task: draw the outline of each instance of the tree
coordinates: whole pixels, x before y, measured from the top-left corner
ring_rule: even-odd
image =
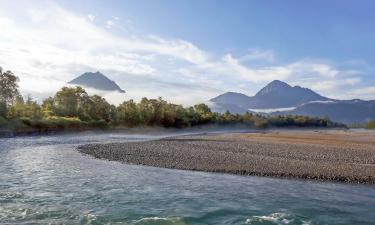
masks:
[[[242,121],[247,124],[251,126],[255,125],[254,124],[254,115],[252,113],[248,112],[247,112],[243,115],[242,116]]]
[[[74,88],[64,87],[59,91],[56,94],[54,98],[53,105],[54,113],[59,116],[68,117],[78,117],[82,120],[87,121],[91,119],[89,112],[90,99],[86,91],[82,88],[78,86]]]
[[[12,119],[23,118],[25,118],[33,120],[38,120],[42,118],[43,116],[41,108],[41,106],[29,96],[28,96],[25,102],[22,98],[18,97],[14,104],[9,108],[8,117]]]
[[[140,102],[137,104],[139,112],[140,119],[144,124],[148,125],[152,125],[152,121],[154,113],[153,107],[150,100],[144,97],[145,98],[142,98]]]
[[[140,124],[141,122],[141,117],[140,112],[137,105],[133,100],[128,100],[130,101],[125,101],[117,107],[117,118],[120,123],[130,126],[135,126]]]
[[[90,105],[89,114],[90,118],[94,120],[104,120],[107,122],[111,121],[110,120],[110,113],[111,109],[110,105],[103,97],[96,95],[89,97],[90,101]]]
[[[0,102],[0,119],[2,118],[6,118],[7,116],[7,106],[5,102]]]
[[[2,72],[2,68],[0,66],[0,102],[4,102],[9,104],[13,102],[14,101],[16,97],[20,96],[18,88],[18,84],[19,78],[16,76],[10,71]]]
[[[18,88],[18,84],[19,78],[16,76],[10,71],[3,72],[2,68],[0,66],[0,116],[5,118],[7,115],[7,110],[10,105],[16,100],[16,98],[20,96],[20,94]]]
[[[180,105],[179,105],[167,103],[163,105],[163,108],[162,112],[163,112],[161,123],[160,125],[166,127],[185,127],[189,125],[188,117],[185,115],[187,114],[185,109]]]
[[[369,121],[365,126],[365,128],[370,129],[375,129],[375,121]]]
[[[203,104],[200,104],[194,105],[194,109],[197,113],[199,116],[199,122],[197,123],[203,124],[211,122],[214,118],[214,116],[210,109],[207,105],[202,103]]]
[[[48,98],[44,100],[41,107],[42,107],[42,112],[44,117],[50,117],[54,115],[54,98],[52,97],[48,97]]]

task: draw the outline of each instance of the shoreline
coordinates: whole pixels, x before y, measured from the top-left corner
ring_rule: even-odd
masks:
[[[271,177],[294,178],[327,181],[334,181],[352,183],[375,184],[375,133],[366,131],[344,131],[336,130],[302,131],[291,130],[285,131],[280,130],[249,133],[235,133],[200,135],[189,135],[144,142],[135,142],[100,144],[90,144],[79,146],[78,150],[82,153],[98,158],[130,164],[176,169],[198,171],[227,173],[241,175],[250,175]]]
[[[24,137],[35,136],[44,136],[64,134],[80,134],[88,132],[111,133],[124,132],[129,133],[144,134],[160,132],[169,133],[177,133],[192,132],[199,131],[198,133],[225,132],[247,132],[251,131],[260,132],[264,132],[282,130],[311,130],[309,131],[318,130],[348,130],[348,128],[340,128],[334,127],[330,128],[318,127],[308,127],[304,128],[298,127],[272,128],[256,128],[250,127],[243,125],[222,125],[213,124],[209,125],[205,125],[183,128],[170,128],[154,126],[126,127],[119,127],[97,128],[79,128],[75,129],[71,128],[67,129],[41,129],[43,130],[33,129],[14,130],[6,129],[0,129],[0,138]]]

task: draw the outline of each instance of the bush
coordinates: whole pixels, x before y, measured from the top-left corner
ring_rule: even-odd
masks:
[[[10,130],[14,130],[15,131],[25,129],[29,127],[23,123],[23,121],[19,119],[13,119],[8,121],[8,127]]]
[[[30,118],[25,117],[21,117],[20,120],[25,126],[31,127],[31,125],[32,123]]]
[[[43,128],[53,130],[75,129],[82,129],[87,128],[87,122],[82,122],[79,118],[75,117],[60,117],[54,116],[52,117],[48,117],[48,118],[36,121],[33,124],[34,128],[42,129]]]
[[[108,128],[108,124],[105,120],[101,119],[102,120],[94,120],[89,122],[88,125],[90,127],[96,128],[100,128],[103,129]]]
[[[1,116],[0,117],[0,128],[6,128],[8,125],[8,121],[4,118]]]

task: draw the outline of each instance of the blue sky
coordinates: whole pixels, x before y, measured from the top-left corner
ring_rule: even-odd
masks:
[[[53,92],[67,81],[83,72],[100,70],[118,83],[127,90],[126,98],[154,97],[161,96],[176,103],[191,104],[203,101],[226,91],[235,91],[251,95],[263,86],[274,79],[283,80],[293,85],[305,86],[330,97],[339,99],[354,98],[375,99],[375,79],[373,66],[375,62],[375,3],[369,0],[349,1],[265,1],[218,1],[208,0],[174,1],[170,0],[148,1],[140,0],[134,1],[26,1],[1,1],[0,22],[9,34],[0,34],[0,46],[3,50],[0,54],[0,66],[17,72],[21,79],[21,87],[25,93],[31,93],[37,96]],[[41,84],[39,89],[35,89],[35,83]],[[10,35],[16,36],[15,41]]]
[[[354,58],[364,58],[374,62],[375,58],[374,54],[375,46],[371,44],[375,37],[375,18],[374,14],[375,2],[362,0],[356,1],[300,1],[296,0],[282,1],[221,1],[204,0],[178,1],[167,0],[155,1],[101,1],[97,4],[92,4],[92,1],[82,1],[78,3],[70,4],[75,1],[63,1],[63,5],[79,12],[98,12],[98,16],[107,18],[113,15],[117,15],[124,19],[132,21],[139,32],[157,34],[162,36],[185,39],[211,52],[223,54],[227,51],[238,51],[238,54],[244,54],[249,48],[273,49],[278,52],[284,61],[297,60],[304,57],[323,58],[342,60],[350,60]]]

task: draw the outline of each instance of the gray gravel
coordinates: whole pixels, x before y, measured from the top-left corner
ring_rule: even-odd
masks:
[[[349,145],[337,146],[316,144],[273,142],[267,142],[250,139],[244,140],[218,135],[220,136],[188,136],[144,142],[137,142],[102,144],[91,144],[80,146],[79,151],[97,158],[123,162],[124,163],[176,169],[205,171],[210,172],[219,172],[246,175],[301,178],[306,179],[339,181],[343,182],[375,184],[375,147],[367,145]]]

